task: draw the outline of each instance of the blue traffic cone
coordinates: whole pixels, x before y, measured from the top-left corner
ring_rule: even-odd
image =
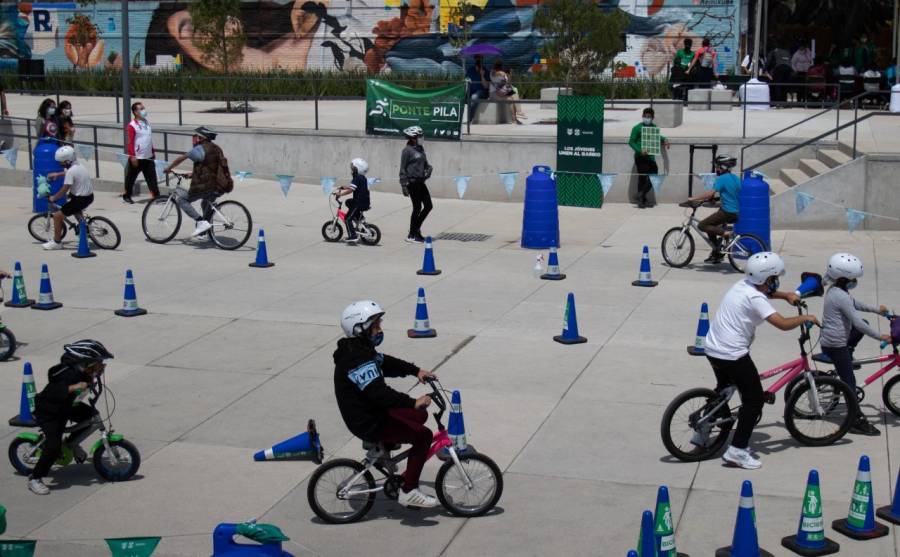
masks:
[[[566,278],[566,275],[560,273],[557,251],[557,248],[551,246],[548,258],[547,274],[546,272],[539,277],[544,280],[562,280]]]
[[[255,262],[249,264],[250,267],[259,268],[268,268],[274,266],[274,263],[268,261],[265,236],[263,228],[260,228],[258,234],[258,244],[256,252],[256,258]]]
[[[688,354],[696,356],[705,356],[705,338],[709,330],[708,304],[704,302],[701,306],[700,314],[695,339],[695,343],[691,346],[687,346],[687,350]]]
[[[281,460],[303,458],[311,458],[317,465],[322,463],[324,453],[316,427],[315,421],[311,419],[307,425],[307,431],[279,443],[267,449],[256,452],[253,457],[254,461]]]
[[[35,301],[27,298],[26,289],[21,266],[21,263],[17,261],[14,265],[12,295],[12,300],[5,302],[4,306],[20,308],[31,306]]]
[[[461,455],[470,453],[475,451],[474,447],[467,442],[463,413],[461,407],[461,396],[459,390],[453,390],[451,397],[450,413],[448,420],[447,432],[451,441],[453,442],[453,447],[457,454]],[[446,447],[440,450],[438,456],[442,458],[449,458],[449,452]]]
[[[87,225],[85,220],[81,220],[79,224],[79,242],[77,251],[71,254],[72,257],[81,258],[87,258],[94,257],[98,254],[90,251],[87,239]]]
[[[666,486],[659,486],[655,508],[654,525],[655,546],[659,557],[690,557],[686,554],[677,552],[676,547],[674,531],[674,523],[672,515],[668,490]]]
[[[752,483],[746,479],[742,485],[739,505],[733,537],[732,545],[718,549],[715,554],[716,557],[773,557],[771,553],[759,548],[755,517]]]
[[[18,415],[8,421],[10,425],[18,427],[30,427],[36,425],[33,413],[35,405],[34,399],[36,394],[36,390],[34,380],[31,363],[27,362],[24,365],[20,402],[20,410]]]
[[[840,548],[839,544],[825,537],[821,495],[819,478],[817,470],[810,470],[805,491],[798,530],[796,535],[788,536],[782,539],[782,545],[793,552],[806,557],[812,557],[837,553]]]
[[[436,269],[433,253],[433,248],[432,237],[428,235],[425,239],[424,247],[425,246],[422,270],[421,269],[417,271],[417,275],[440,275],[441,270]]]
[[[638,542],[637,553],[639,557],[657,557],[656,544],[654,530],[653,513],[648,510],[644,510],[642,516]]]
[[[139,307],[136,295],[132,270],[128,269],[126,270],[125,281],[123,308],[114,311],[115,315],[127,317],[139,316],[147,314],[147,310]]]
[[[570,292],[567,297],[567,301],[564,313],[564,318],[562,334],[553,337],[553,340],[562,344],[575,344],[588,342],[585,337],[579,336],[577,323],[577,319],[575,305],[574,294]]]
[[[632,286],[649,287],[654,287],[658,285],[658,282],[652,280],[648,246],[645,245],[643,248],[638,280],[632,282]]]
[[[48,268],[47,264],[42,264],[41,274],[40,289],[39,295],[37,303],[33,304],[30,308],[37,310],[51,310],[59,308],[63,306],[63,304],[54,300],[51,283],[49,276]]]
[[[870,464],[868,456],[862,455],[859,461],[857,476],[854,487],[847,518],[835,520],[832,524],[833,529],[855,540],[868,540],[888,535],[889,530],[887,526],[874,520],[874,499],[872,491]]]
[[[629,550],[627,554],[627,557],[639,557],[638,553],[637,551],[632,549],[633,550]]]
[[[409,338],[432,338],[437,336],[436,330],[430,327],[424,288],[419,287],[418,292],[415,316],[414,328],[408,329],[407,333]]]
[[[895,485],[895,491],[892,505],[882,507],[877,510],[877,516],[894,524],[900,524],[900,470],[898,470],[898,479]]]

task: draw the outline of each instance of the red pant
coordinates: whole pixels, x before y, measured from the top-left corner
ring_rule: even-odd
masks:
[[[407,467],[404,473],[404,491],[408,492],[413,489],[418,488],[420,475],[426,461],[433,437],[432,431],[424,425],[428,418],[428,413],[425,409],[396,408],[388,410],[388,417],[376,435],[381,443],[392,443],[413,444],[407,462]]]

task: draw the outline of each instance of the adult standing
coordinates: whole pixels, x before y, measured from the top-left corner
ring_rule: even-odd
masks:
[[[125,203],[133,203],[132,196],[134,184],[138,174],[142,173],[151,193],[151,198],[155,198],[160,195],[157,180],[155,161],[155,152],[152,142],[152,129],[146,118],[148,114],[147,110],[141,102],[135,102],[131,106],[133,117],[127,129],[128,137],[128,144],[127,153],[129,157],[125,181],[125,189],[122,198]]]
[[[679,100],[683,100],[687,98],[687,91],[689,84],[688,68],[692,62],[694,54],[691,49],[693,43],[691,38],[685,38],[683,42],[683,48],[677,51],[674,56],[672,63],[671,79],[673,91],[673,98]]]
[[[55,138],[58,130],[55,117],[56,113],[56,104],[52,99],[46,98],[39,106],[35,123],[35,128],[36,136],[39,140],[48,137]]]
[[[406,242],[424,243],[424,238],[421,233],[421,226],[433,207],[426,181],[432,175],[433,167],[429,164],[422,144],[424,140],[424,132],[420,126],[412,126],[402,130],[407,140],[401,155],[399,179],[404,196],[410,197],[412,208],[409,231]]]
[[[709,38],[703,38],[701,48],[695,53],[687,72],[692,76],[694,82],[698,83],[700,87],[705,88],[711,87],[711,83],[717,76],[716,72],[717,60],[717,52],[713,49]]]
[[[862,73],[872,65],[875,63],[875,51],[873,45],[868,40],[867,35],[864,33],[860,35],[858,42],[853,50],[854,64],[858,74]]]
[[[799,84],[796,89],[797,101],[805,101],[807,97],[805,84],[809,70],[813,65],[814,61],[814,56],[809,47],[809,44],[804,40],[791,58],[791,65],[795,81]]]
[[[644,109],[641,122],[634,126],[630,134],[629,145],[634,151],[634,160],[638,175],[638,208],[647,208],[652,206],[647,197],[652,186],[649,175],[659,173],[654,154],[649,154],[642,144],[643,128],[657,128],[653,121],[656,112],[649,107]],[[667,139],[660,134],[660,143],[668,149],[669,143]]]

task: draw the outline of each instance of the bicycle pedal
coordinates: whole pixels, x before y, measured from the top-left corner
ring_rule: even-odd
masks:
[[[771,405],[775,403],[776,399],[776,397],[775,393],[771,392],[767,392],[765,393],[764,394],[764,402]]]

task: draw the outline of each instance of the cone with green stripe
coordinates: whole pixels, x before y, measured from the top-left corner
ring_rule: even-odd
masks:
[[[810,470],[804,495],[799,526],[796,535],[788,536],[782,539],[782,545],[793,552],[806,557],[812,557],[832,554],[838,552],[840,548],[839,544],[825,537],[821,494],[818,474],[817,470]]]
[[[690,557],[686,554],[677,552],[674,532],[674,528],[669,495],[667,486],[659,486],[655,510],[654,525],[654,532],[656,543],[656,547],[659,557]]]
[[[874,516],[875,505],[872,490],[869,456],[861,455],[859,463],[857,476],[854,486],[847,518],[837,520],[832,523],[833,529],[855,540],[865,540],[888,536],[889,530],[887,526],[875,521]]]

